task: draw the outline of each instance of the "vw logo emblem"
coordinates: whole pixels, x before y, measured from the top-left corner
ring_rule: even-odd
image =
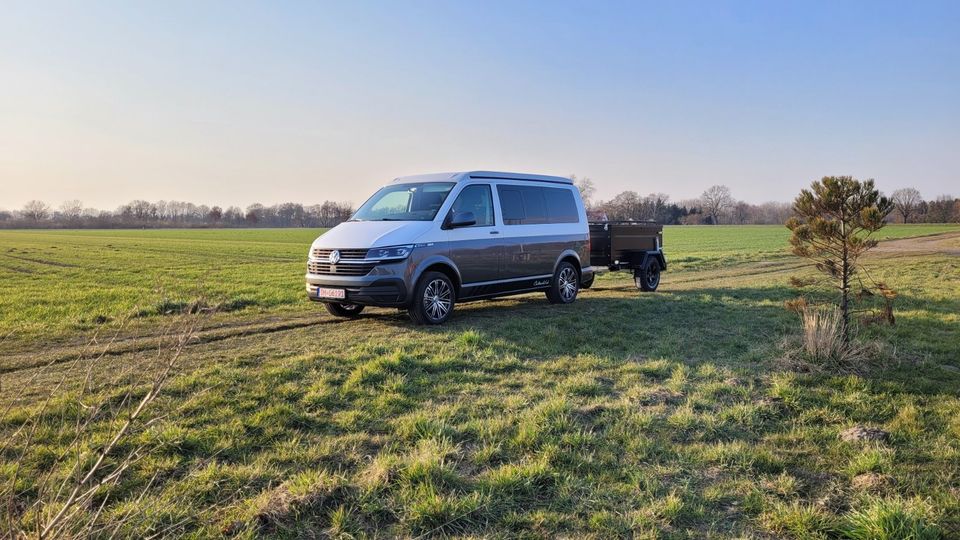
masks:
[[[331,264],[336,264],[340,261],[341,257],[340,253],[338,250],[334,250],[329,254],[328,258],[328,262]]]

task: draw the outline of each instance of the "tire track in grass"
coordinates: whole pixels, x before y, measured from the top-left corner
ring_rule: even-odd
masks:
[[[74,360],[81,354],[89,356],[115,356],[146,351],[156,348],[158,340],[163,334],[154,334],[124,338],[113,341],[110,345],[92,346],[88,344],[63,346],[38,352],[20,353],[0,358],[0,375],[46,366],[51,366]],[[302,328],[340,322],[339,319],[311,317],[275,320],[268,323],[251,323],[223,326],[201,330],[191,342],[190,346],[220,341],[238,337],[287,331]]]
[[[18,260],[27,262],[31,262],[37,264],[46,265],[65,268],[79,268],[79,266],[74,264],[66,263],[62,262],[31,258],[30,257],[16,256],[8,254],[3,254],[7,257]]]

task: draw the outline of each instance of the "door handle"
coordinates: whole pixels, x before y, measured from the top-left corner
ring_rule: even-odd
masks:
[[[499,234],[499,231],[493,230],[495,231],[491,231],[488,233],[492,235]]]

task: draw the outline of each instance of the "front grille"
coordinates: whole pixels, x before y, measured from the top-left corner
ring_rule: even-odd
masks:
[[[308,270],[310,274],[348,276],[365,276],[376,266],[377,262],[362,262],[366,257],[368,249],[339,249],[340,259],[338,264],[329,264],[328,259],[333,248],[315,248],[312,252],[312,260],[308,262]]]
[[[339,249],[341,260],[358,260],[365,259],[368,249]],[[315,248],[312,254],[315,259],[326,261],[333,249]]]
[[[347,276],[366,276],[376,265],[376,263],[346,264],[342,264],[332,265],[324,261],[310,261],[308,264],[308,270],[310,274]]]

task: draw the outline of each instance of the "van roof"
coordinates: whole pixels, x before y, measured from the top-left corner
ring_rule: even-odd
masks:
[[[463,172],[457,172],[437,173],[406,176],[395,178],[392,183],[421,182],[459,182],[474,179],[501,180],[520,180],[564,184],[569,185],[573,183],[571,179],[562,177],[508,172],[484,171],[467,171]]]

